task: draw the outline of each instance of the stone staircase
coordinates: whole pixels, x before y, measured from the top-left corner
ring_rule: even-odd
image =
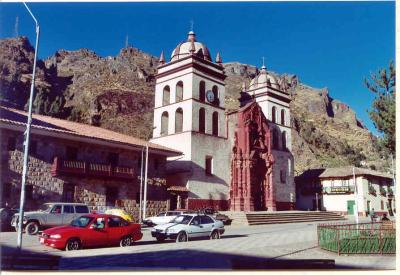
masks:
[[[233,220],[231,225],[256,225],[269,224],[292,223],[306,222],[325,221],[336,221],[345,220],[345,217],[333,212],[321,211],[282,211],[270,212],[266,211],[244,212],[235,212],[228,211],[224,212],[220,212],[227,215]]]

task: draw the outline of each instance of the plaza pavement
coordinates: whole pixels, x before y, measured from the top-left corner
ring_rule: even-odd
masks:
[[[66,252],[42,246],[38,243],[37,237],[28,236],[24,235],[23,243],[25,251],[29,252],[60,256],[59,265],[59,270],[155,270],[159,269],[168,270],[204,270],[257,269],[267,270],[272,269],[328,269],[332,268],[341,269],[369,269],[373,270],[382,269],[395,269],[396,256],[378,255],[369,255],[363,256],[355,255],[345,256],[322,250],[317,247],[317,222],[311,223],[299,223],[252,226],[226,226],[226,231],[220,240],[195,240],[184,243],[176,243],[172,241],[158,243],[151,237],[149,228],[143,228],[144,237],[141,241],[136,242],[134,246],[125,248],[116,247],[88,249]],[[11,253],[16,243],[16,232],[8,232],[0,234],[3,253]],[[360,222],[367,221],[364,217]]]

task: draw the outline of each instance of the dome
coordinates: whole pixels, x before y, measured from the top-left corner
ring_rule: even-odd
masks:
[[[181,59],[188,56],[193,52],[196,56],[200,57],[205,60],[212,61],[209,50],[208,49],[205,45],[201,43],[196,41],[196,36],[194,32],[190,31],[188,34],[188,38],[186,42],[183,42],[177,45],[171,55],[171,61],[173,61]]]
[[[262,66],[260,73],[253,79],[251,81],[249,87],[249,89],[252,89],[264,87],[271,87],[276,89],[280,89],[278,82],[275,76],[274,76],[266,71],[266,67],[264,66]]]

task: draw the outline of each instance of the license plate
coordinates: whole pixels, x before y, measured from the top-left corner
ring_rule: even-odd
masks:
[[[44,238],[40,238],[40,243],[44,243]]]

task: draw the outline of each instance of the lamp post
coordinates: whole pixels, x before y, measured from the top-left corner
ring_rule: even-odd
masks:
[[[28,116],[26,129],[25,134],[24,149],[23,166],[21,186],[20,203],[19,215],[18,224],[18,229],[17,247],[20,251],[22,247],[22,227],[24,211],[25,195],[25,187],[26,183],[28,166],[29,150],[30,134],[32,118],[32,106],[33,100],[35,79],[36,65],[37,55],[40,30],[38,22],[27,5],[23,2],[26,8],[35,22],[36,36],[35,51],[33,67],[31,86],[30,92]]]

